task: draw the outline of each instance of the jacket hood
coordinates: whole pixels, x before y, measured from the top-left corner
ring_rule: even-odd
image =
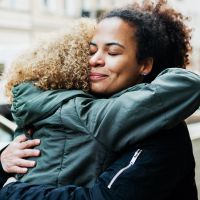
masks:
[[[25,82],[14,87],[12,93],[13,91],[13,101],[11,109],[12,114],[14,119],[18,126],[18,128],[23,128],[27,126],[31,125],[35,122],[49,116],[50,115],[56,111],[63,103],[68,101],[73,98],[78,97],[92,97],[91,95],[83,92],[84,91],[78,90],[68,90],[64,89],[52,90],[47,90],[45,91],[40,89],[36,86],[29,82]]]

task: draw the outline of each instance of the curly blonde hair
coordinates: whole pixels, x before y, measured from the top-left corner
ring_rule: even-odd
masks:
[[[89,57],[89,43],[94,33],[96,23],[89,19],[79,19],[66,31],[58,32],[49,34],[47,39],[39,42],[35,47],[30,49],[18,57],[12,62],[10,70],[3,76],[6,78],[5,92],[11,102],[12,102],[12,89],[14,86],[26,81],[33,81],[35,85],[44,90],[55,89],[80,89],[84,91],[89,91],[89,65],[88,61]]]

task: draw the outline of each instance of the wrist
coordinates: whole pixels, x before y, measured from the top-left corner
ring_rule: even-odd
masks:
[[[7,147],[8,146],[4,147],[4,148],[0,150],[0,175],[5,174],[3,173],[8,174],[8,172],[4,170],[2,162],[2,160],[1,160],[3,156],[2,155],[4,151]]]
[[[13,176],[10,174],[6,173],[3,169],[1,162],[0,163],[0,188],[2,188],[4,184],[10,176]]]

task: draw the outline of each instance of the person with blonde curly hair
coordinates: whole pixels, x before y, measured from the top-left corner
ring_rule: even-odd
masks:
[[[13,104],[12,111],[18,126],[17,134],[33,129],[32,138],[41,138],[40,146],[41,156],[37,158],[37,165],[33,168],[34,162],[23,158],[38,155],[38,151],[27,149],[39,143],[35,140],[28,140],[23,136],[17,137],[1,154],[1,161],[6,171],[16,173],[26,173],[20,178],[23,183],[18,182],[6,185],[0,192],[0,199],[35,199],[92,200],[131,199],[140,200],[151,199],[160,200],[164,199],[169,200],[197,200],[197,194],[194,177],[194,160],[188,130],[183,120],[198,108],[200,104],[200,76],[183,69],[188,63],[188,54],[191,49],[189,41],[190,37],[190,31],[184,23],[184,17],[172,8],[167,7],[165,1],[160,0],[155,6],[149,2],[139,5],[112,10],[104,15],[98,23],[94,34],[90,42],[89,74],[91,94],[82,91],[76,84],[77,79],[82,76],[75,76],[72,87],[66,87],[64,78],[57,81],[64,82],[64,87],[55,85],[58,76],[54,76],[51,69],[47,74],[52,74],[43,79],[45,72],[34,79],[24,77],[26,82],[13,87]],[[81,46],[77,46],[82,52],[74,55],[75,60],[87,50]],[[64,59],[60,62],[52,60],[52,66],[56,67],[58,63],[65,63]],[[43,66],[43,58],[38,66]],[[49,87],[42,87],[44,82]],[[71,59],[70,66],[75,61]],[[19,152],[12,152],[13,148]],[[11,167],[6,169],[6,165]],[[24,182],[35,183],[30,184]]]
[[[24,82],[31,81],[35,83],[33,84],[44,90],[63,89],[80,89],[86,92],[89,91],[89,63],[88,58],[90,54],[89,49],[89,43],[93,35],[95,28],[95,22],[91,20],[87,19],[82,19],[75,21],[73,25],[68,24],[68,29],[62,31],[51,33],[43,40],[38,42],[34,47],[27,50],[13,61],[9,70],[3,75],[6,80],[6,94],[12,102],[12,90],[14,86]]]

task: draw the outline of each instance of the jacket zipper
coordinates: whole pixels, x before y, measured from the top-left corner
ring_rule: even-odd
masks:
[[[114,176],[110,182],[107,187],[110,189],[113,184],[115,181],[122,173],[133,165],[134,165],[134,164],[136,161],[138,157],[142,151],[141,149],[138,149],[134,154],[131,160],[127,166],[118,171],[116,175]]]

